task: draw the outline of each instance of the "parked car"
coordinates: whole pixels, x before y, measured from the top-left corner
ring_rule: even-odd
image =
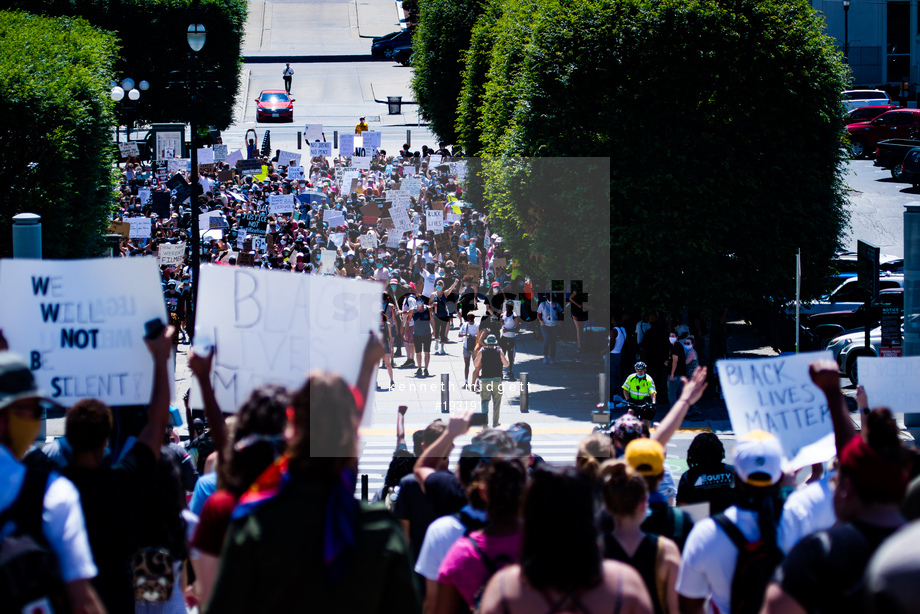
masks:
[[[908,151],[902,163],[902,171],[901,176],[902,180],[910,182],[915,189],[920,188],[920,147]]]
[[[835,255],[834,266],[838,272],[843,278],[856,276],[858,256],[857,252],[839,252]],[[904,258],[888,254],[879,254],[879,269],[881,273],[903,274],[904,262]]]
[[[866,325],[866,307],[863,303],[854,311],[834,311],[809,315],[804,318],[805,325],[814,335],[821,346],[827,341],[833,338]],[[879,326],[881,321],[882,305],[900,307],[903,311],[903,288],[881,290],[878,300],[874,301],[869,309],[869,327]]]
[[[295,100],[288,95],[285,90],[263,90],[255,101],[257,103],[256,112],[256,121],[259,122],[273,120],[293,122],[293,103]]]
[[[809,315],[835,311],[854,311],[867,300],[866,292],[858,287],[858,277],[851,277],[846,279],[833,291],[829,295],[811,303],[802,305],[800,309],[801,314]],[[884,273],[879,282],[880,290],[903,288],[904,284],[904,275]],[[795,302],[790,302],[786,307],[786,313],[795,314]]]
[[[379,37],[373,39],[371,47],[371,56],[380,58],[389,57],[392,53],[394,48],[411,45],[412,29],[407,29],[398,31]]]
[[[410,66],[412,62],[412,57],[413,49],[411,43],[410,45],[393,48],[390,57],[396,62],[404,66]]]
[[[874,153],[879,141],[898,138],[908,139],[916,130],[920,130],[920,109],[909,109],[905,108],[886,112],[868,122],[859,122],[851,124],[846,127],[850,140],[851,155],[856,159]]]
[[[847,126],[852,123],[870,121],[883,113],[900,108],[897,104],[886,104],[884,105],[875,105],[860,107],[850,110],[844,117],[844,122]]]
[[[844,104],[848,110],[862,107],[880,105],[888,105],[892,104],[891,98],[884,90],[845,90],[842,94]]]
[[[870,346],[866,349],[865,342],[865,329],[858,329],[836,337],[829,342],[827,349],[831,350],[837,363],[841,373],[845,374],[854,384],[858,384],[858,378],[857,357],[862,356],[878,357],[880,353],[881,339],[881,326],[877,326],[870,330]],[[903,321],[902,319],[901,332],[903,337]]]
[[[877,144],[875,160],[874,165],[886,169],[890,169],[891,175],[895,180],[907,180],[903,175],[903,162],[908,152],[912,149],[920,146],[920,139],[912,138],[907,139],[892,139],[881,141]]]

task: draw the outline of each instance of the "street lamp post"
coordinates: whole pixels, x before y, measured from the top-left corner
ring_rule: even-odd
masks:
[[[192,275],[192,306],[189,327],[192,342],[194,342],[200,266],[200,243],[198,198],[200,186],[198,170],[197,139],[197,93],[196,89],[197,69],[197,53],[204,47],[206,36],[206,30],[204,25],[195,23],[188,26],[187,35],[187,41],[193,53],[189,82],[190,109],[191,183],[191,253]]]
[[[140,81],[135,89],[135,82],[132,78],[127,77],[119,84],[113,81],[110,96],[114,101],[119,102],[123,100],[126,94],[128,98],[133,104],[132,106],[135,113],[137,102],[140,97],[141,91],[146,91],[149,87],[149,83],[145,80]],[[130,140],[130,131],[131,123],[126,123],[126,134],[127,140]],[[126,104],[125,109],[128,109]]]
[[[844,49],[845,63],[849,65],[849,56],[848,58],[849,50],[848,25],[848,13],[850,6],[850,0],[843,0],[843,5],[845,18],[844,29],[845,27],[844,36]]]

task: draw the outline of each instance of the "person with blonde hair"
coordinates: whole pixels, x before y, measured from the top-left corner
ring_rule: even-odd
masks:
[[[615,456],[612,443],[610,437],[601,433],[593,433],[582,439],[578,446],[577,454],[575,463],[576,468],[584,472],[596,481],[600,476],[599,472],[601,464]]]
[[[655,614],[676,614],[679,610],[678,596],[675,587],[680,564],[680,553],[675,543],[667,537],[644,532],[641,527],[648,509],[649,491],[646,479],[627,463],[619,460],[609,460],[602,464],[599,471],[605,507],[614,519],[614,528],[603,535],[604,557],[628,564],[638,572],[650,594]]]

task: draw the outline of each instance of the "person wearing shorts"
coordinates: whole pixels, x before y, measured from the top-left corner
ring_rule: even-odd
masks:
[[[429,377],[428,366],[430,359],[430,350],[432,338],[432,311],[430,307],[419,301],[416,305],[416,310],[412,315],[412,319],[414,323],[413,332],[413,339],[416,363],[418,367],[415,374],[418,377],[422,376]],[[421,361],[424,354],[424,363]]]
[[[470,362],[476,347],[476,339],[479,331],[479,327],[475,322],[475,317],[473,313],[466,313],[465,320],[461,325],[459,333],[460,338],[463,339],[464,381],[462,388],[468,388]]]

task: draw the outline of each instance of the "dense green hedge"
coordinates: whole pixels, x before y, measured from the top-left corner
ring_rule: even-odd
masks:
[[[108,83],[117,49],[115,38],[78,19],[40,17],[19,12],[2,11],[0,15],[0,119],[0,165],[6,178],[0,198],[0,255],[12,256],[11,218],[18,213],[30,212],[42,215],[44,257],[49,258],[74,258],[100,255],[114,186],[111,128],[114,124]]]
[[[216,84],[206,86],[200,97],[199,124],[224,129],[231,124],[234,100],[239,88],[241,43],[247,8],[247,0],[91,0],[0,0],[0,7],[20,9],[34,14],[81,17],[95,26],[116,33],[122,51],[116,61],[114,75],[119,78],[132,77],[135,81],[146,80],[152,85],[138,100],[138,119],[154,122],[187,121],[188,111],[187,98],[182,92],[166,88],[170,79],[187,80],[191,52],[186,41],[186,29],[194,21],[204,24],[208,31],[206,43],[199,55],[201,70],[212,70]],[[192,3],[199,5],[197,17],[193,17]]]

